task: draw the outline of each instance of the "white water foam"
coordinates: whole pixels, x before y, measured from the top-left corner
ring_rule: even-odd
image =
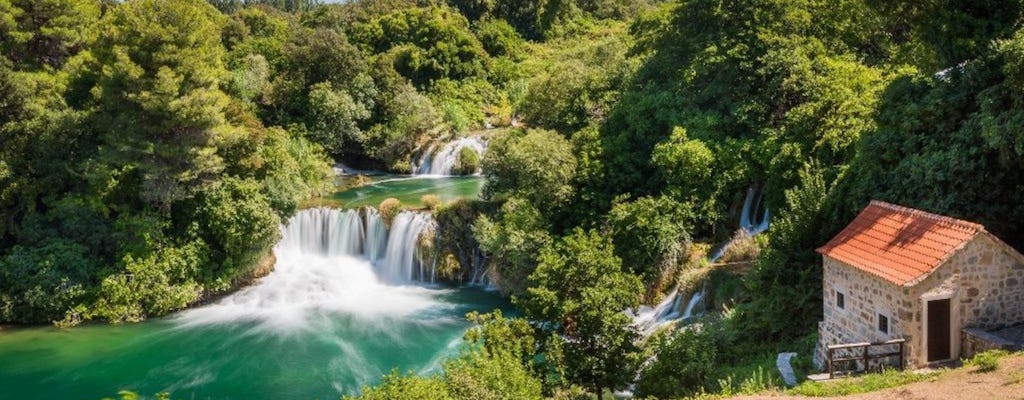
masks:
[[[434,145],[426,149],[421,155],[412,170],[414,175],[427,175],[450,176],[459,158],[460,153],[463,148],[468,148],[474,151],[481,159],[487,147],[487,142],[482,138],[478,136],[472,136],[459,139],[447,143],[439,149]]]
[[[434,223],[429,213],[403,212],[396,217],[390,233],[375,211],[365,210],[365,220],[359,211],[321,208],[301,211],[282,228],[283,239],[274,249],[277,260],[274,271],[256,284],[209,305],[183,312],[176,319],[182,325],[223,324],[251,321],[257,322],[259,327],[283,332],[310,329],[326,316],[343,314],[366,320],[407,318],[424,310],[444,306],[436,297],[445,291],[407,284],[417,276],[433,275],[424,269],[416,254],[416,243],[422,231]]]

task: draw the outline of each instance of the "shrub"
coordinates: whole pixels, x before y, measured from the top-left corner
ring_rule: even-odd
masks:
[[[979,353],[966,362],[966,365],[977,367],[977,372],[991,372],[998,369],[1000,359],[1001,359],[1010,353],[1004,350],[994,349]]]
[[[718,344],[714,332],[707,328],[712,325],[708,324],[700,327],[689,328],[661,339],[655,344],[657,357],[641,370],[637,388],[637,397],[652,396],[659,398],[671,398],[698,393],[706,387],[713,374],[719,357]]]
[[[471,175],[477,172],[480,167],[480,156],[476,151],[468,147],[462,147],[459,153],[457,162],[453,169],[453,172],[458,175]]]
[[[379,204],[378,211],[380,216],[384,223],[389,226],[393,220],[401,211],[401,202],[395,198],[387,198]]]
[[[744,230],[742,229],[736,231],[731,242],[718,261],[722,263],[743,262],[756,260],[760,255],[761,249],[760,244]]]
[[[425,208],[432,210],[434,210],[439,206],[441,201],[439,197],[433,194],[428,194],[421,197],[421,201]]]

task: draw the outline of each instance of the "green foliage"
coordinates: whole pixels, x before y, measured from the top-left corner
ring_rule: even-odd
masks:
[[[626,57],[630,41],[620,27],[614,25],[609,28],[595,29],[586,40],[568,38],[550,44],[549,54],[540,54],[537,61],[529,61],[540,65],[529,80],[529,88],[519,110],[524,120],[533,126],[556,130],[568,136],[574,131],[581,129],[590,124],[603,122],[619,97],[621,89],[635,70],[635,62]]]
[[[129,255],[123,260],[124,272],[109,276],[102,281],[99,288],[96,302],[86,314],[88,318],[98,317],[114,323],[141,321],[149,315],[160,315],[183,308],[190,303],[198,299],[200,286],[190,278],[197,274],[205,260],[207,249],[201,242],[193,242],[178,248],[166,247],[142,259],[137,259]]]
[[[411,165],[410,158],[419,140],[423,136],[431,133],[440,122],[440,116],[429,98],[419,93],[410,85],[402,86],[398,93],[390,102],[385,113],[386,123],[375,125],[362,136],[362,145],[366,150],[367,154],[384,162],[390,170],[407,172]]]
[[[1000,360],[1010,354],[1008,351],[997,349],[989,350],[976,354],[964,364],[966,365],[976,367],[978,372],[991,372],[997,370],[999,366]]]
[[[15,64],[0,56],[0,191],[0,308],[1,322],[74,324],[85,320],[134,321],[180,309],[208,294],[230,288],[245,278],[276,241],[279,221],[294,212],[298,201],[325,189],[331,172],[321,148],[281,128],[265,128],[255,114],[270,91],[269,79],[281,59],[270,39],[286,33],[287,20],[265,13],[241,12],[231,34],[223,29],[229,20],[204,1],[195,0],[104,2],[101,18],[99,2],[35,1],[29,14],[22,13],[23,2],[0,3],[0,32],[6,51],[18,51]],[[266,52],[243,52],[246,43],[265,42],[247,48]],[[232,44],[237,53],[226,53],[224,44]],[[7,34],[19,36],[8,43]]]
[[[224,17],[204,1],[196,0],[162,1],[143,0],[126,3],[112,10],[103,21],[104,32],[93,49],[97,64],[94,68],[102,71],[92,92],[110,160],[133,170],[142,180],[142,199],[166,209],[171,203],[191,196],[223,169],[223,161],[216,152],[215,145],[224,136],[236,134],[239,128],[226,123],[223,112],[229,97],[219,89],[226,74],[219,38]]]
[[[617,254],[624,262],[628,270],[640,276],[647,287],[658,288],[662,279],[671,273],[680,262],[688,257],[689,243],[689,231],[695,218],[687,205],[679,203],[669,197],[642,197],[633,201],[616,203],[608,215],[608,223]]]
[[[99,19],[101,11],[101,2],[97,0],[0,0],[0,52],[14,62],[31,67],[45,66],[59,68],[71,57],[90,44],[96,33],[93,24]]]
[[[91,270],[97,267],[97,260],[91,257],[87,247],[75,242],[58,239],[45,245],[29,248],[18,246],[12,248],[0,262],[0,320],[18,322],[55,321],[63,318],[65,312],[86,299],[88,289],[91,285]]]
[[[422,88],[434,80],[445,78],[459,79],[485,75],[488,56],[482,45],[473,34],[466,19],[460,14],[446,7],[431,7],[427,8],[406,8],[395,11],[364,24],[355,24],[353,37],[367,49],[375,53],[390,52],[396,70]]]
[[[485,50],[493,57],[507,57],[513,60],[519,61],[526,57],[525,48],[525,41],[515,30],[509,23],[502,19],[489,19],[476,22],[475,32]]]
[[[529,277],[530,286],[525,295],[513,300],[541,330],[555,335],[550,337],[557,345],[547,344],[549,350],[553,346],[561,356],[564,367],[564,375],[568,382],[584,386],[596,394],[612,389],[622,387],[632,379],[632,370],[638,351],[635,342],[637,335],[631,319],[621,311],[638,306],[641,283],[638,277],[622,271],[622,262],[615,254],[611,240],[593,231],[588,232],[578,229],[570,234],[544,247],[539,255],[537,268]]]
[[[693,394],[705,388],[710,379],[715,373],[718,360],[718,349],[720,345],[713,329],[706,325],[683,329],[677,332],[656,338],[654,346],[657,358],[641,369],[636,391],[637,397],[652,396],[658,398],[673,398]]]
[[[922,373],[915,371],[900,371],[892,369],[887,369],[879,373],[873,373],[862,376],[839,380],[832,382],[822,382],[806,381],[786,392],[796,395],[822,397],[844,396],[854,394],[871,392],[893,387],[901,386],[917,382],[934,380],[941,372]]]
[[[247,268],[253,267],[278,239],[280,220],[267,199],[261,195],[259,183],[253,180],[241,180],[233,178],[226,178],[213,185],[199,196],[194,221],[201,221],[203,228],[197,232],[206,242],[215,246],[219,250],[214,257],[220,257],[217,268],[207,268],[208,277],[203,280],[216,289],[225,288],[231,280],[248,272]]]
[[[453,173],[457,175],[470,175],[476,173],[480,167],[480,156],[476,151],[468,147],[463,147],[460,151],[455,165],[453,168]]]
[[[422,400],[426,399],[449,400],[456,400],[449,393],[444,381],[436,377],[419,377],[411,375],[400,375],[397,371],[393,371],[388,375],[384,376],[382,382],[375,386],[368,386],[363,388],[360,396],[344,396],[342,400]]]
[[[520,197],[544,211],[556,209],[565,204],[572,194],[573,189],[570,184],[576,171],[576,164],[570,144],[566,139],[554,132],[542,130],[530,130],[525,132],[513,132],[501,137],[493,139],[483,161],[483,173],[487,178],[484,188],[483,197],[490,199]]]
[[[495,279],[504,293],[516,295],[522,294],[527,286],[527,279],[535,268],[537,254],[552,241],[549,224],[534,205],[527,201],[517,198],[511,198],[502,205],[495,220],[483,214],[472,225],[473,235],[479,242],[481,248],[490,255],[489,262]]]
[[[480,399],[508,400],[541,398],[541,383],[533,376],[532,365],[536,349],[531,327],[525,320],[517,318],[511,319],[504,318],[500,310],[485,314],[470,313],[467,318],[476,325],[465,334],[468,350],[459,357],[449,361],[444,365],[445,379],[454,398],[471,400]]]

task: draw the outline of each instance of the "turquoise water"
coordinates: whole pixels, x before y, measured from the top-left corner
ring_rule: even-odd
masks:
[[[359,315],[343,312],[314,312],[300,327],[269,327],[261,320],[191,326],[182,316],[120,326],[96,325],[64,330],[49,328],[16,329],[0,332],[0,399],[98,399],[124,389],[146,394],[170,391],[175,399],[336,399],[343,394],[356,392],[362,385],[371,384],[393,369],[423,373],[435,371],[444,357],[457,351],[461,336],[468,326],[463,317],[466,312],[507,307],[495,295],[476,289],[417,289],[432,302],[411,315],[391,316],[383,314]]]
[[[259,282],[214,303],[163,318],[135,324],[115,325],[98,324],[62,330],[45,327],[0,330],[0,399],[99,399],[127,389],[147,396],[168,391],[174,399],[337,399],[344,394],[354,394],[393,370],[423,374],[436,372],[445,358],[459,351],[462,336],[469,325],[463,316],[470,311],[488,312],[498,308],[508,310],[509,304],[495,294],[476,288],[447,288],[379,277],[380,271],[416,268],[408,257],[417,237],[377,238],[375,243],[386,244],[380,259],[369,260],[370,235],[360,223],[357,235],[347,230],[323,229],[334,214],[308,209],[290,221],[276,250],[277,260],[274,271]],[[402,178],[383,176],[374,183],[334,195],[346,208],[378,204],[388,197],[397,197],[408,207],[416,207],[423,194],[436,194],[444,200],[477,196],[483,181],[480,177]]]
[[[380,176],[371,178],[375,182],[363,186],[342,191],[334,194],[331,199],[337,201],[341,207],[354,208],[365,206],[377,206],[385,199],[391,197],[397,198],[407,207],[417,208],[423,205],[421,201],[422,196],[430,194],[439,196],[442,201],[450,201],[459,198],[477,198],[483,185],[483,178],[478,176],[424,177]]]

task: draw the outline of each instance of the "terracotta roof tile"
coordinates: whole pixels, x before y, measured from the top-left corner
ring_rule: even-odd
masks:
[[[985,230],[982,225],[873,200],[848,226],[829,242],[816,251],[898,285],[913,285],[936,269],[958,249]]]

